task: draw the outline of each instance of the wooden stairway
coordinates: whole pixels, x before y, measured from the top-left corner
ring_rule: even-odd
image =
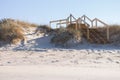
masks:
[[[105,36],[103,36],[103,34],[96,29],[94,28],[88,28],[89,27],[86,28],[84,24],[82,27],[81,25],[81,30],[83,34],[83,38],[84,36],[87,40],[87,28],[89,30],[89,37],[88,41],[91,43],[104,44],[109,43],[109,42]]]
[[[82,32],[83,37],[85,38],[91,43],[104,44],[109,43],[109,42],[105,36],[103,36],[104,34],[100,32],[97,28],[90,28],[84,24],[80,24],[80,25],[81,26],[77,27],[79,31],[80,29]],[[76,24],[71,24],[67,26],[67,30],[68,29],[70,28],[75,29]],[[89,30],[89,40],[87,37],[87,30]]]

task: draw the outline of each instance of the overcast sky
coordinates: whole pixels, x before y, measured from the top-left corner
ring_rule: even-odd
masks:
[[[0,0],[0,19],[5,18],[10,18],[17,19],[30,22],[41,24],[48,24],[50,20],[60,19],[65,18],[71,13],[77,18],[83,15],[84,14],[91,18],[97,17],[98,18],[106,22],[106,23],[113,24],[120,24],[120,0]]]

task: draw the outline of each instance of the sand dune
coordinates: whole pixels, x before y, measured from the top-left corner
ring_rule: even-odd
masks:
[[[3,80],[119,80],[120,78],[119,73],[120,75],[120,49],[119,51],[120,46],[117,46],[113,44],[105,45],[100,45],[85,43],[83,43],[79,45],[68,48],[65,48],[57,47],[50,43],[51,36],[49,36],[37,35],[33,34],[35,29],[31,29],[34,30],[30,32],[25,34],[27,38],[27,43],[23,44],[13,45],[5,45],[2,43],[0,43],[0,45],[3,45],[0,48],[0,79]]]

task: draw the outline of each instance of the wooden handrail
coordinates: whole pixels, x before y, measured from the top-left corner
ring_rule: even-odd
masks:
[[[91,27],[89,26],[93,27],[93,24],[91,19],[85,15],[82,16],[77,19],[80,20],[84,22],[86,24],[88,25],[87,26]],[[86,21],[86,20],[90,21],[91,24],[87,23]]]
[[[69,15],[66,19],[54,20],[49,22],[51,23],[63,21],[69,20],[69,18],[74,18],[72,19],[77,20],[71,13],[70,16]]]
[[[88,19],[91,23],[93,21],[88,17],[85,15],[84,15],[79,18],[83,19],[82,18]]]
[[[88,28],[90,26],[86,21],[81,19],[82,18],[78,18],[77,22],[81,21],[80,22],[80,24],[83,20],[84,24],[87,24]]]
[[[50,21],[50,23],[58,22],[62,21],[66,21],[66,19],[62,19],[58,20]]]
[[[51,27],[51,23],[56,23],[56,27],[57,25],[66,24],[67,27],[68,24],[72,24],[73,23],[71,22],[76,22],[76,27],[77,29],[77,24],[76,19],[77,20],[71,13],[70,16],[69,16],[65,19],[56,20],[52,21],[49,22],[50,27]],[[74,18],[74,21],[73,20]]]
[[[95,20],[96,22],[96,28],[97,26],[97,22],[99,22],[106,26],[106,34],[108,42],[110,38],[108,37],[110,36],[109,33],[109,28],[108,24],[107,24],[99,19],[96,18],[92,20],[92,22],[93,24]]]
[[[70,16],[73,17],[74,20],[78,20],[71,14]]]
[[[109,25],[99,19],[97,18],[96,18],[92,20],[92,22],[97,21],[105,25],[105,26]]]
[[[98,27],[97,23],[98,24],[98,22],[101,23],[107,27],[107,31],[106,34],[107,34],[107,38],[109,40],[109,26],[107,24],[99,19],[95,18],[92,20],[92,19],[90,19],[89,17],[86,16],[86,15],[84,15],[78,18],[77,20],[72,14],[70,14],[71,15],[66,18],[66,19],[54,20],[54,21],[50,21],[50,26],[51,26],[51,23],[56,23],[56,25],[66,24],[66,26],[68,26],[68,24],[71,24],[75,22],[76,25],[76,30],[78,26],[81,26],[77,24],[81,24],[83,22],[84,24],[87,25],[89,28],[90,26],[93,27],[93,23],[96,22],[96,25],[95,26]],[[87,37],[89,39],[89,29],[87,30]],[[90,21],[91,24],[88,23],[87,21]],[[73,20],[75,20],[73,21]],[[86,21],[86,20],[88,20]]]
[[[62,23],[57,23],[57,25],[62,24],[71,23],[69,22],[60,22]],[[71,22],[75,22],[77,21],[73,21]]]
[[[84,15],[78,18],[77,20],[71,13],[69,17],[66,18],[66,19],[54,20],[54,21],[50,21],[50,23],[54,23],[54,22],[57,22],[57,24],[65,24],[65,23],[74,22],[76,21],[79,22],[80,21],[80,22],[84,22],[86,24],[90,26],[86,21],[86,18],[88,20],[91,22],[91,25],[93,27],[93,23],[96,21],[96,24],[97,24],[97,22],[103,23],[102,24],[104,24],[106,26],[108,25],[99,19],[96,18],[92,20],[88,17],[86,15]],[[69,19],[73,18],[75,21],[72,21],[72,20],[69,21]],[[85,18],[83,19],[83,18]],[[63,21],[65,21],[63,22]],[[84,19],[85,19],[85,20]],[[97,27],[97,26],[96,27]]]

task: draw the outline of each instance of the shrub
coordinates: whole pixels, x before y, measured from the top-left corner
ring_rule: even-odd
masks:
[[[45,25],[41,25],[39,26],[38,26],[35,32],[35,34],[39,34],[43,33],[44,35],[48,35],[54,30],[49,27],[50,26]]]
[[[24,39],[24,37],[23,33],[24,33],[22,29],[18,24],[14,23],[13,24],[14,20],[8,19],[2,19],[0,22],[0,40],[3,41],[9,42],[10,43],[14,43],[12,42],[16,40],[14,39],[22,39],[20,40]]]
[[[57,46],[68,47],[75,45],[81,42],[81,35],[80,31],[76,30],[67,30],[63,28],[56,29],[57,31],[56,36],[55,34],[51,40],[51,43],[53,43]]]
[[[109,28],[110,38],[110,42],[112,42],[117,43],[115,42],[120,42],[120,25],[110,25],[108,26]],[[102,27],[97,29],[102,33],[103,33],[104,36],[107,36],[105,35],[106,33],[106,27]]]
[[[120,26],[118,25],[111,25],[110,28],[110,40],[113,42],[120,42]]]

